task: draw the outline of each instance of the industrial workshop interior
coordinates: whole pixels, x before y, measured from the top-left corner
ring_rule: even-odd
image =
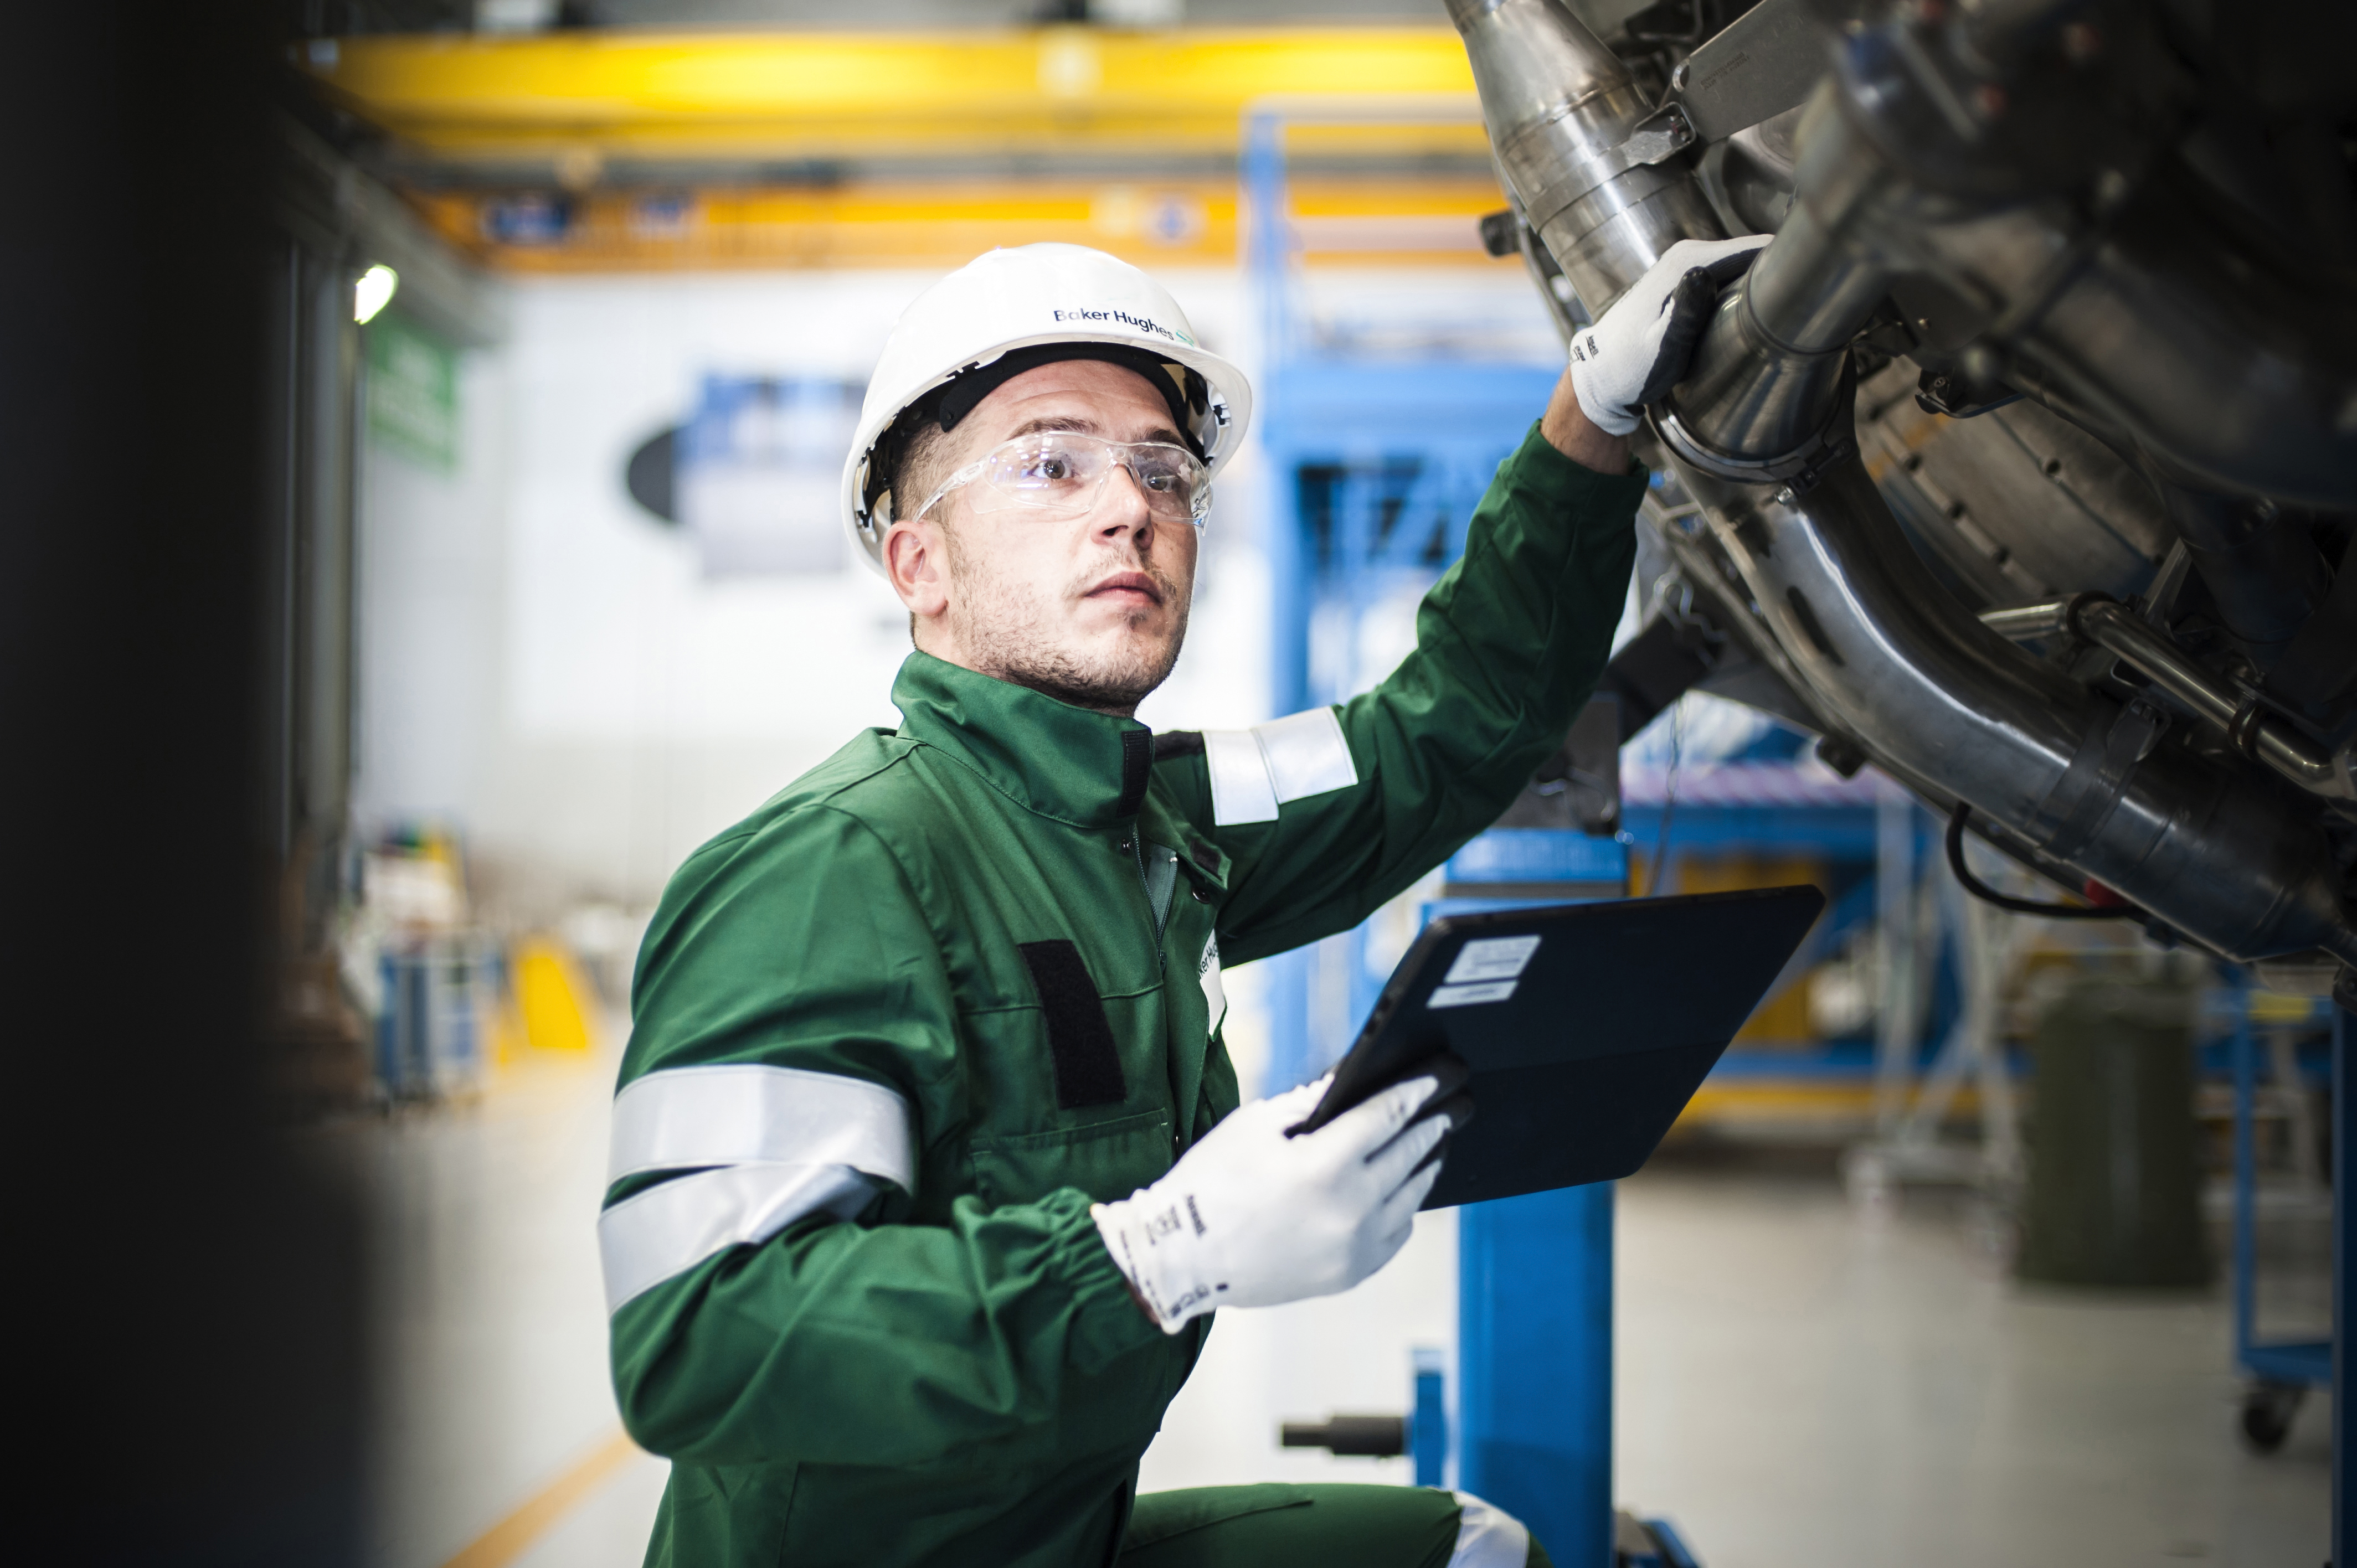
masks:
[[[7,23],[5,721],[17,1058],[21,1419],[60,1562],[445,1568],[1308,1563],[1409,1568],[2306,1568],[2348,1563],[2346,1047],[2357,969],[2357,9],[2337,0],[106,0]]]

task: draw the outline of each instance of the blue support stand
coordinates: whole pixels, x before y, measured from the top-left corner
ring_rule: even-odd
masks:
[[[1467,1206],[1458,1211],[1458,1486],[1523,1520],[1559,1568],[1616,1568],[1620,1558],[1613,1496],[1613,1307],[1615,1186],[1609,1182]],[[1456,886],[1550,884],[1562,891],[1548,899],[1445,898],[1426,907],[1426,917],[1626,895],[1629,849],[1617,840],[1554,830],[1504,829],[1480,834],[1451,858],[1447,877]]]
[[[1418,1348],[1413,1352],[1414,1403],[1409,1433],[1409,1447],[1415,1483],[1418,1487],[1440,1487],[1446,1486],[1446,1466],[1448,1449],[1448,1427],[1445,1391],[1446,1371],[1444,1352],[1433,1348]]]
[[[2349,1276],[2352,1245],[2357,1245],[2357,1205],[2349,1201],[2351,1170],[2350,1138],[2357,1133],[2357,1084],[2352,1084],[2349,1044],[2349,1012],[2344,1005],[2335,1005],[2332,1036],[2333,1341],[2331,1370],[2332,1407],[2332,1564],[2347,1568],[2353,1563],[2346,1546],[2352,1525],[2350,1501],[2350,1361],[2352,1303]]]
[[[2258,1336],[2256,1314],[2256,1155],[2255,1144],[2256,1055],[2247,974],[2238,974],[2230,991],[2234,1022],[2230,1044],[2233,1079],[2233,1206],[2232,1295],[2236,1358],[2239,1369],[2254,1380],[2253,1402],[2264,1411],[2270,1390],[2291,1390],[2293,1403],[2283,1408],[2286,1425],[2301,1391],[2332,1384],[2333,1342],[2298,1341],[2263,1342]]]
[[[1614,1187],[1598,1184],[1466,1207],[1459,1213],[1459,1486],[1523,1520],[1559,1568],[1615,1568],[1612,1493],[1612,1281]]]

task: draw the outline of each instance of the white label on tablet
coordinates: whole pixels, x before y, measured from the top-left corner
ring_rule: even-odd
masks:
[[[1428,1008],[1435,1009],[1501,1002],[1510,999],[1517,987],[1513,980],[1471,984],[1441,985],[1432,993],[1426,1004]]]
[[[1444,979],[1445,985],[1517,980],[1542,941],[1538,935],[1469,940],[1459,951]]]

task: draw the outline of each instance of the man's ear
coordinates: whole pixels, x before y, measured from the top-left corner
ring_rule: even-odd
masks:
[[[920,623],[937,618],[946,612],[950,596],[946,541],[936,520],[930,518],[892,525],[882,544],[883,562],[895,592]]]

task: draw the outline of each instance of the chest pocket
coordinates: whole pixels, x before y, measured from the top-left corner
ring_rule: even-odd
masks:
[[[1165,1175],[1174,1162],[1173,1129],[1169,1113],[1157,1110],[1082,1128],[976,1140],[971,1145],[975,1192],[993,1206],[1037,1201],[1060,1187],[1077,1187],[1097,1203],[1120,1199]]]

